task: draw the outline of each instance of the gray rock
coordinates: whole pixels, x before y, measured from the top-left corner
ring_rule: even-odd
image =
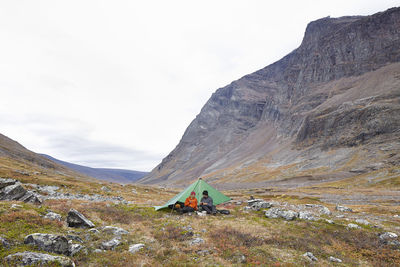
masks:
[[[102,231],[109,233],[112,233],[114,235],[120,235],[129,234],[129,232],[121,228],[117,227],[110,226],[106,226],[102,228]]]
[[[9,242],[5,239],[1,237],[0,238],[0,245],[5,248],[10,248],[11,246]]]
[[[346,212],[352,212],[354,211],[350,208],[345,206],[337,205],[336,208],[337,211]]]
[[[305,212],[301,211],[299,213],[299,218],[303,220],[308,220],[313,221],[317,220],[313,215],[313,214],[309,212]]]
[[[49,212],[43,217],[47,219],[61,221],[62,219],[61,215],[53,212]]]
[[[31,191],[26,191],[26,192],[19,200],[27,203],[40,204],[43,202],[40,195],[35,193]]]
[[[69,227],[86,228],[91,228],[95,227],[95,225],[83,215],[81,213],[74,209],[72,209],[68,212],[67,221]]]
[[[101,244],[101,248],[105,250],[114,250],[117,246],[121,244],[121,240],[118,238],[114,238],[108,241],[106,241]]]
[[[86,248],[82,245],[78,244],[74,244],[70,243],[69,246],[69,255],[72,256],[73,256],[79,252],[84,248]]]
[[[329,219],[325,219],[326,222],[330,224],[334,224],[334,221]]]
[[[351,223],[350,222],[347,226],[348,229],[360,229],[361,227],[359,225]]]
[[[23,196],[25,195],[26,191],[22,186],[22,185],[18,183],[16,184],[10,185],[3,188],[0,192],[0,200],[18,200]]]
[[[323,205],[320,209],[320,213],[326,215],[330,215],[333,213],[328,209],[330,208],[328,208],[324,206]]]
[[[41,253],[31,252],[25,251],[27,252],[16,253],[5,257],[6,262],[13,265],[15,264],[18,266],[37,265],[41,266],[53,264],[58,264],[64,267],[75,267],[75,265],[73,261],[72,261],[68,258],[61,256],[55,256],[47,254]]]
[[[129,246],[129,252],[133,254],[144,248],[146,246],[143,244],[140,243],[136,244]]]
[[[296,212],[291,210],[284,210],[277,208],[271,208],[265,212],[265,216],[269,218],[282,218],[286,220],[293,220],[299,216],[300,215]]]
[[[102,186],[101,189],[102,191],[107,192],[111,192],[112,191],[111,188],[110,188],[106,186]]]
[[[302,255],[307,259],[311,261],[318,261],[318,259],[313,255],[314,254],[310,252],[306,252],[306,253]]]
[[[95,228],[90,229],[88,230],[90,233],[97,234],[101,232]]]
[[[328,259],[329,259],[329,261],[333,262],[342,263],[342,260],[341,259],[330,256]]]
[[[133,194],[137,194],[137,193],[136,189],[132,189],[131,191]]]
[[[17,181],[13,179],[8,179],[0,178],[0,189],[2,189],[10,185],[15,185],[13,184],[17,183]]]
[[[196,254],[202,256],[208,255],[212,253],[210,251],[206,249],[207,250],[200,250],[196,251]]]
[[[370,222],[364,219],[356,219],[356,221],[355,222],[359,224],[366,225],[370,225]]]
[[[23,206],[18,204],[12,204],[10,208],[10,209],[14,209],[12,210],[23,208]]]
[[[107,251],[100,249],[96,249],[92,252],[97,253],[102,253]]]
[[[82,243],[83,243],[83,241],[79,236],[75,235],[72,235],[70,234],[65,237],[70,241],[71,240],[76,241]]]
[[[386,232],[380,235],[379,236],[379,237],[381,240],[394,239],[398,237],[398,235],[394,233],[390,232]]]
[[[205,242],[202,238],[196,238],[192,240],[188,243],[191,245],[196,245],[201,244]]]
[[[57,235],[38,233],[37,233],[26,236],[23,243],[33,245],[45,251],[56,253],[60,254],[69,255],[69,244],[67,238],[63,236]]]

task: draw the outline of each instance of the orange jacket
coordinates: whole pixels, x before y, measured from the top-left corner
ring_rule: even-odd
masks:
[[[196,211],[197,209],[197,200],[196,198],[192,199],[189,196],[185,201],[184,205],[187,206],[194,208]]]

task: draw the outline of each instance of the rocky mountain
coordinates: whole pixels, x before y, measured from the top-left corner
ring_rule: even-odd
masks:
[[[393,169],[400,161],[400,8],[394,8],[369,16],[351,16],[336,18],[327,17],[309,23],[300,46],[282,59],[262,69],[241,78],[215,92],[186,130],[177,147],[148,175],[139,181],[146,184],[166,184],[185,185],[200,177],[227,187],[244,186],[296,186],[338,180],[373,172],[376,177],[391,177]]]
[[[100,168],[93,168],[63,161],[57,159],[48,155],[42,154],[42,156],[46,157],[52,161],[83,174],[102,180],[111,182],[124,183],[130,183],[134,182],[143,177],[148,173],[144,172],[129,170],[120,169]]]

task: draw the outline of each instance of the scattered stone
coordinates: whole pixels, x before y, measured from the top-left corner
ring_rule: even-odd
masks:
[[[90,229],[88,230],[90,233],[97,234],[101,232],[95,228]]]
[[[356,223],[364,225],[370,225],[370,222],[364,219],[358,219],[357,218]]]
[[[249,207],[254,210],[258,211],[262,209],[271,208],[272,206],[272,204],[261,199],[254,199],[247,201]]]
[[[398,235],[394,233],[390,232],[386,232],[380,235],[379,236],[380,239],[382,240],[393,239],[398,237]]]
[[[238,201],[234,202],[234,204],[239,206],[242,205],[242,201]]]
[[[25,251],[27,252],[16,253],[5,257],[6,262],[10,264],[15,264],[19,266],[23,266],[30,265],[28,266],[37,265],[41,266],[53,264],[58,264],[64,267],[75,267],[75,264],[69,259],[65,257],[59,256],[55,256],[47,254],[41,253],[31,252]]]
[[[210,251],[206,249],[207,250],[200,250],[196,251],[196,254],[202,256],[203,256],[211,254]]]
[[[361,228],[359,225],[351,223],[350,222],[347,226],[348,229],[357,229]]]
[[[344,218],[346,216],[342,215],[337,215],[336,218]]]
[[[246,263],[246,259],[245,255],[239,254],[235,255],[232,256],[232,261],[235,263],[242,264]]]
[[[112,240],[104,242],[101,245],[102,249],[107,250],[114,250],[115,248],[116,247],[121,244],[121,242],[119,238],[113,238]]]
[[[5,239],[1,237],[0,238],[0,245],[5,248],[10,248],[10,243]]]
[[[107,251],[100,249],[96,249],[92,252],[97,253],[102,253]]]
[[[132,191],[130,191],[134,194],[138,194],[137,193],[136,189],[132,189]]]
[[[334,221],[329,219],[325,219],[326,222],[330,224],[334,224]]]
[[[12,204],[10,208],[11,209],[19,209],[23,207],[22,205],[16,204]]]
[[[129,252],[133,254],[144,248],[146,246],[143,244],[140,243],[132,245],[129,247]]]
[[[73,256],[79,252],[84,248],[84,246],[79,244],[74,244],[70,243],[69,248],[69,255],[72,256]]]
[[[30,244],[35,246],[45,251],[50,252],[67,255],[69,255],[69,244],[67,238],[63,236],[57,235],[39,233],[35,233],[25,237],[24,242],[26,244]]]
[[[313,255],[314,254],[310,252],[306,252],[306,253],[302,255],[307,259],[311,261],[318,261],[318,259]]]
[[[196,238],[192,240],[188,243],[191,245],[196,245],[206,242],[201,238]]]
[[[50,211],[50,212],[47,213],[47,214],[43,217],[47,219],[61,221],[62,219],[61,215]]]
[[[68,212],[67,221],[69,227],[86,228],[91,228],[95,227],[95,225],[83,215],[81,213],[74,209],[72,209]]]
[[[305,220],[313,221],[318,220],[309,212],[305,212],[301,211],[300,213],[299,211],[299,218]]]
[[[69,240],[73,240],[78,242],[83,243],[83,241],[79,236],[75,235],[68,235],[65,237]]]
[[[106,226],[102,228],[102,231],[109,233],[112,233],[114,235],[118,235],[129,234],[129,232],[121,228],[117,227],[110,226]]]
[[[107,192],[111,192],[112,191],[111,188],[110,188],[106,186],[102,186],[101,189],[102,191]]]
[[[344,212],[353,212],[353,210],[351,208],[344,206],[337,205],[336,208],[337,211]]]
[[[329,259],[329,261],[333,262],[342,263],[342,260],[341,259],[330,256],[328,259]]]
[[[278,208],[271,208],[265,212],[265,216],[269,218],[283,218],[286,220],[293,220],[299,216],[297,212],[290,210],[282,210]]]
[[[320,213],[326,215],[330,215],[333,213],[328,209],[330,208],[328,208],[324,206],[323,205],[320,209]]]
[[[40,204],[43,202],[40,195],[35,193],[31,191],[26,191],[26,192],[19,200],[27,203]]]
[[[201,212],[197,211],[196,214],[199,216],[205,216],[208,214],[205,212]]]

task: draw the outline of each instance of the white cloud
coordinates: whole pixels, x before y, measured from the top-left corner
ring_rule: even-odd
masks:
[[[55,1],[26,1],[18,0],[0,2],[0,87],[2,99],[0,107],[0,131],[36,152],[46,153],[64,160],[96,166],[149,170],[175,147],[187,126],[215,90],[242,76],[265,66],[279,59],[299,45],[308,22],[325,16],[364,15],[375,13],[396,5],[399,1],[314,1],[238,1],[230,0],[208,1]],[[104,147],[110,152],[105,157],[97,154]],[[59,140],[64,140],[61,148]]]

